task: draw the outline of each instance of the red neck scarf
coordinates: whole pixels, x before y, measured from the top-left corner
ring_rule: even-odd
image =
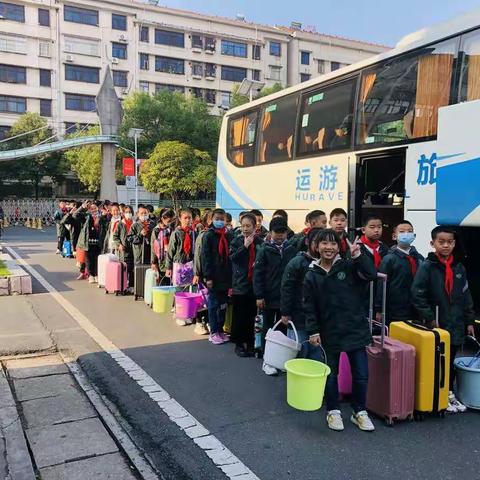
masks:
[[[380,254],[379,251],[380,246],[380,242],[379,240],[373,241],[369,240],[364,234],[361,238],[361,242],[368,247],[373,251],[374,262],[375,268],[379,267],[382,259]]]
[[[127,234],[128,234],[130,230],[133,223],[133,220],[131,219],[124,219],[124,223],[126,227]]]
[[[417,264],[415,258],[410,255],[407,255],[407,258],[410,264],[412,276],[415,277],[417,270]]]
[[[226,262],[228,258],[228,252],[229,248],[228,241],[226,237],[226,228],[222,228],[220,229],[214,229],[215,233],[220,236],[219,240],[218,251],[219,254],[222,259]]]
[[[184,232],[183,249],[184,253],[189,257],[192,249],[192,241],[190,236],[191,228],[191,227],[186,226],[188,227],[180,227],[180,229]]]
[[[308,235],[312,228],[311,227],[307,227],[303,229],[303,233],[304,235]]]
[[[142,223],[144,228],[146,231],[147,233],[147,237],[150,232],[149,231],[150,222],[148,221],[143,221]]]
[[[348,249],[348,245],[344,236],[342,234],[340,241],[340,252],[341,254],[345,254],[346,253]]]
[[[93,219],[93,226],[97,233],[99,232],[100,228],[100,217],[98,216],[94,216]]]
[[[114,233],[115,232],[118,226],[119,220],[115,220],[114,222],[113,220],[113,224],[112,233]]]
[[[453,255],[451,255],[446,259],[437,254],[436,253],[437,259],[438,257],[439,262],[445,266],[445,289],[450,299],[453,290],[454,280],[454,275],[453,271],[452,266],[454,259]]]
[[[249,256],[248,261],[248,279],[251,283],[252,282],[253,278],[253,269],[255,261],[256,255],[255,241],[254,241],[250,244],[248,252]]]

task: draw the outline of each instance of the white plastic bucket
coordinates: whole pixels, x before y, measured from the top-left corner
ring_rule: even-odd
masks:
[[[295,335],[295,341],[289,338],[281,332],[276,329],[281,321],[278,321],[273,327],[267,331],[266,338],[265,350],[263,358],[265,363],[278,369],[286,372],[285,362],[296,358],[301,348],[301,345],[298,340],[298,335],[293,322],[289,321]]]

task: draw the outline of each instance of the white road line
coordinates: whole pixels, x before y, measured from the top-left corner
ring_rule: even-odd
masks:
[[[228,478],[236,480],[261,480],[250,469],[213,435],[135,362],[123,352],[91,323],[89,319],[67,300],[36,270],[31,266],[10,247],[4,246],[10,253],[50,294],[59,304],[80,326],[142,389],[158,406],[195,444],[199,446],[218,468],[222,470]]]

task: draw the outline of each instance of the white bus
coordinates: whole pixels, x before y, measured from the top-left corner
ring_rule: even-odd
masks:
[[[339,206],[347,211],[351,228],[360,226],[362,217],[368,213],[377,212],[384,221],[384,239],[390,244],[392,226],[402,218],[410,219],[417,232],[416,246],[423,254],[428,252],[430,230],[437,224],[457,225],[462,232],[473,277],[480,274],[480,135],[480,9],[441,25],[405,37],[393,50],[228,111],[223,120],[219,147],[217,181],[217,205],[235,215],[244,210],[259,209],[264,213],[267,223],[276,208],[288,211],[290,226],[297,230],[302,227],[306,213],[314,208],[328,212]]]

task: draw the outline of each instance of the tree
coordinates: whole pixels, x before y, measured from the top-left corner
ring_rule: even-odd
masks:
[[[238,91],[240,84],[236,84],[233,89],[230,104],[230,108],[234,108],[240,106],[249,102],[250,101],[248,96],[239,94]],[[280,91],[284,88],[280,83],[276,83],[270,87],[264,87],[260,92],[256,99],[261,98]]]
[[[145,92],[135,92],[123,101],[124,115],[122,126],[122,144],[133,150],[133,141],[127,136],[130,128],[140,128],[144,130],[138,142],[139,157],[148,157],[154,150],[159,142],[168,141],[178,141],[190,145],[194,148],[207,152],[212,158],[216,158],[219,134],[220,122],[218,118],[211,115],[205,102],[195,98],[188,98],[181,93],[162,90],[158,92],[153,96]]]
[[[54,152],[31,157],[27,157],[0,163],[0,178],[15,180],[19,182],[27,182],[34,185],[36,199],[39,195],[39,184],[43,177],[47,176],[51,178],[55,181],[60,181],[68,170],[67,164],[63,156],[60,152]],[[19,118],[12,126],[7,137],[8,141],[1,143],[2,150],[20,149],[33,146],[38,144],[56,140],[52,129],[48,127],[47,120],[36,113],[26,113]]]
[[[158,193],[171,198],[174,208],[178,208],[178,201],[182,193],[187,193],[194,196],[202,192],[209,193],[215,190],[215,174],[216,168],[215,163],[207,152],[201,151],[187,144],[177,141],[165,141],[157,144],[153,152],[146,160],[141,170],[140,176],[144,186],[148,192]]]

